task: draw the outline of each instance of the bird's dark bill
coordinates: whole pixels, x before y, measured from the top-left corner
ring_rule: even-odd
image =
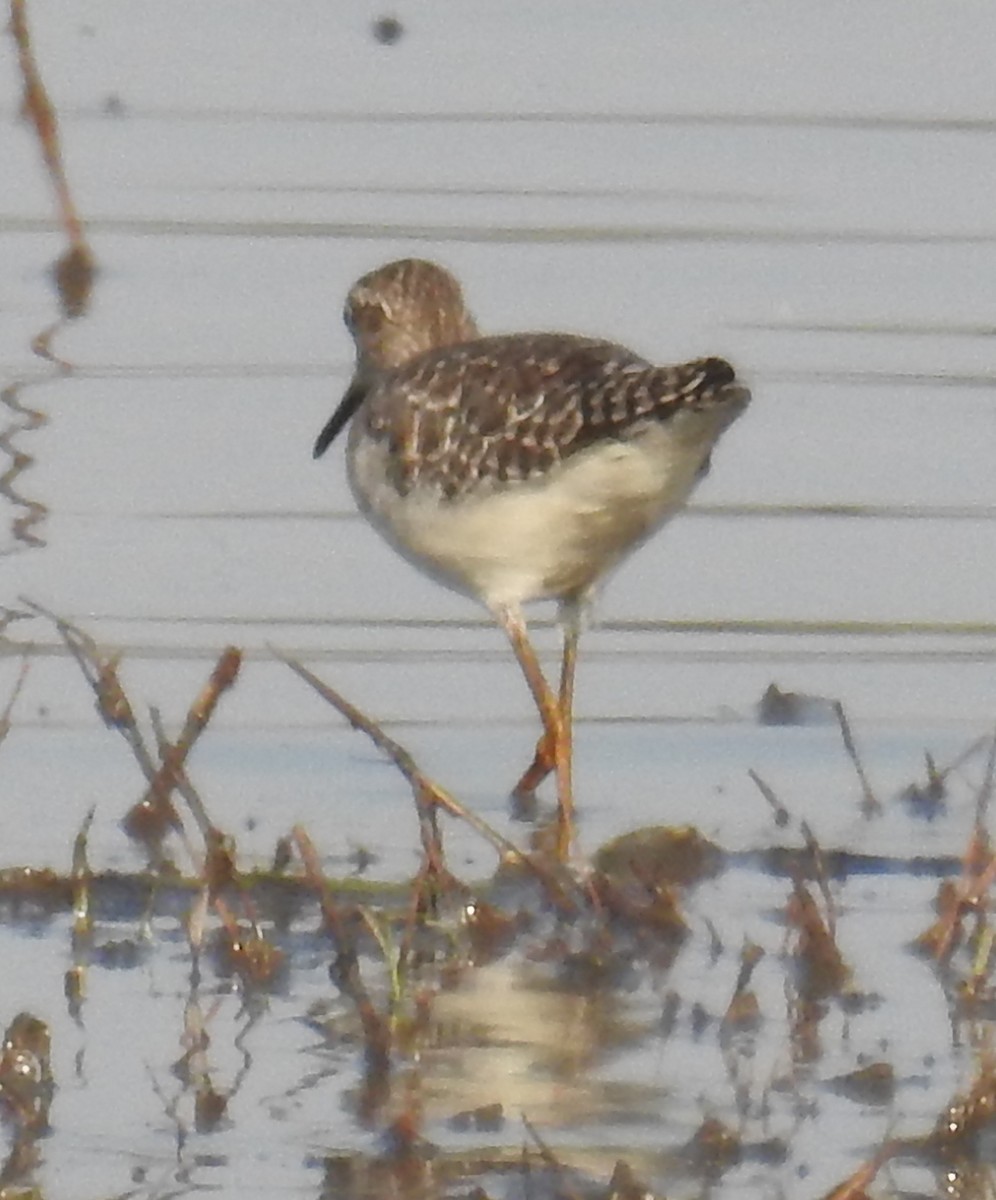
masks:
[[[317,437],[313,450],[313,457],[317,459],[321,456],[349,421],[363,400],[366,389],[361,383],[354,382],[347,391],[342,400]]]

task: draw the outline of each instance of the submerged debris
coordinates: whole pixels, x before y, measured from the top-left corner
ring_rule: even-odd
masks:
[[[48,1026],[30,1013],[23,1012],[16,1015],[5,1031],[0,1052],[0,1112],[21,1131],[36,1134],[46,1129],[54,1088],[51,1064],[51,1041]]]
[[[693,827],[652,826],[620,835],[598,849],[591,860],[594,870],[618,886],[639,886],[649,891],[673,886],[686,887],[717,874],[723,865],[722,851]]]
[[[761,725],[781,726],[817,725],[832,724],[835,719],[835,701],[828,698],[780,689],[773,681],[765,691],[757,706],[757,720]]]
[[[395,45],[404,34],[404,26],[398,18],[392,15],[383,15],[373,21],[371,27],[373,35],[376,41],[384,45]]]

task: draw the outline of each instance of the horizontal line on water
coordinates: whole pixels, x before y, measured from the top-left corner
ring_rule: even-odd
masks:
[[[721,712],[678,713],[662,711],[618,715],[578,712],[574,714],[574,727],[721,727],[781,731],[825,731],[829,737],[839,740],[839,726],[835,720],[809,722],[793,726],[768,725],[760,722],[749,705],[743,710],[725,709]],[[536,714],[494,714],[485,718],[458,714],[424,717],[399,714],[376,717],[377,723],[388,732],[422,729],[480,731],[486,724],[487,730],[535,729]],[[344,721],[331,727],[327,718],[283,722],[278,715],[271,719],[261,720],[243,716],[225,719],[225,734],[252,732],[279,737],[302,735],[328,737],[335,733],[352,739],[358,735]],[[862,737],[866,738],[874,730],[896,730],[907,735],[912,728],[928,723],[932,734],[942,730],[954,730],[967,736],[990,731],[985,722],[961,715],[929,714],[912,718],[864,713],[861,718]],[[17,729],[32,729],[47,733],[62,731],[93,732],[92,718],[54,718],[15,713],[13,724]]]
[[[685,506],[681,516],[714,519],[784,519],[788,518],[862,520],[885,520],[992,521],[996,516],[996,506],[946,506],[851,504],[830,503],[824,504],[696,503]],[[63,509],[62,516],[92,519],[119,519],[185,521],[259,521],[263,520],[322,521],[361,521],[361,515],[354,509],[334,510],[305,509],[297,510],[264,509],[236,511],[208,510],[189,512],[155,511],[124,514],[114,511]]]
[[[675,242],[730,243],[824,246],[830,244],[900,246],[929,245],[990,245],[996,241],[996,229],[962,232],[901,231],[819,228],[803,229],[728,227],[718,226],[691,228],[682,226],[605,224],[597,225],[444,225],[436,226],[381,222],[237,221],[186,221],[162,218],[97,217],[90,217],[85,224],[91,232],[189,237],[313,238],[370,241],[384,238],[421,242],[483,244],[557,244]],[[0,215],[0,232],[55,233],[60,229],[54,220]]]
[[[827,621],[800,619],[769,620],[761,619],[631,619],[601,619],[593,625],[593,632],[614,633],[693,634],[758,637],[906,637],[987,638],[996,637],[996,621],[931,621],[839,620]],[[357,615],[341,616],[233,616],[202,614],[181,616],[88,611],[84,614],[59,614],[70,623],[91,624],[100,621],[134,624],[185,626],[189,625],[278,629],[313,628],[372,630],[476,631],[494,628],[494,623],[486,614],[475,619],[457,618],[413,618]],[[529,620],[532,628],[552,628],[557,622],[548,617]],[[0,653],[21,652],[13,649],[0,642]],[[168,654],[172,647],[161,647]]]
[[[692,650],[608,648],[586,639],[581,657],[588,664],[617,662],[649,664],[760,665],[771,667],[806,663],[881,665],[956,665],[996,663],[996,645],[984,650],[970,649],[913,647],[908,649],[822,648],[779,650],[759,646],[753,650],[732,649],[728,650],[704,649]],[[399,647],[321,649],[313,646],[277,646],[279,654],[309,664],[368,665],[416,664],[421,665],[502,665],[512,660],[504,642],[490,647],[461,650],[428,647],[417,650]],[[117,641],[111,643],[115,654],[131,660],[215,662],[221,647]],[[67,658],[71,656],[63,643],[34,640],[20,647],[15,641],[0,646],[0,658]],[[244,661],[280,663],[280,659],[266,649],[249,648],[244,651]],[[552,647],[540,657],[555,662],[560,653]]]
[[[352,374],[352,364],[342,361],[309,364],[291,363],[228,364],[214,363],[186,364],[152,363],[139,365],[91,364],[73,369],[72,377],[58,378],[60,386],[72,386],[73,381],[111,379],[234,379],[314,378],[347,380]],[[852,387],[857,384],[896,387],[949,387],[988,388],[996,384],[996,372],[922,372],[808,369],[755,366],[751,368],[752,385],[756,389],[771,383],[812,383]],[[820,327],[799,327],[794,332],[821,332]],[[727,328],[746,328],[741,325],[731,325]],[[31,380],[35,381],[42,377],[32,374]],[[48,383],[53,381],[47,376],[43,380]],[[136,397],[136,403],[142,403],[141,397]]]
[[[283,195],[352,196],[399,196],[421,198],[449,197],[466,198],[519,198],[643,200],[671,200],[686,203],[743,203],[767,206],[782,205],[785,199],[777,194],[718,190],[691,190],[675,188],[621,185],[614,187],[591,187],[582,183],[569,187],[527,185],[521,186],[479,184],[471,185],[448,185],[323,184],[279,184],[278,185],[236,184],[187,189],[214,194],[256,195],[261,194]]]
[[[714,112],[576,111],[524,110],[520,112],[411,110],[280,111],[253,109],[146,108],[125,106],[123,112],[111,114],[103,107],[80,106],[59,109],[62,122],[80,118],[104,121],[233,122],[278,122],[320,124],[389,124],[506,125],[515,124],[675,126],[723,126],[773,128],[818,128],[869,131],[890,131],[901,130],[937,133],[996,132],[996,121],[991,116],[878,113],[840,113]],[[10,120],[17,120],[18,112],[9,106],[0,106],[0,112]]]
[[[996,337],[996,324],[943,324],[927,322],[815,322],[785,320],[781,321],[751,321],[737,322],[732,328],[774,332],[829,333],[887,335],[957,337]]]

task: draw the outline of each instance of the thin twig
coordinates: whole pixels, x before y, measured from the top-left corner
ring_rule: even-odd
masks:
[[[421,771],[410,752],[393,739],[374,721],[298,661],[271,647],[271,651],[324,699],[339,711],[354,728],[363,733],[394,763],[412,789],[419,804],[430,803],[465,821],[500,852],[526,863],[530,861],[528,856],[479,817],[460,803]]]
[[[783,804],[779,801],[773,789],[752,769],[748,769],[748,776],[756,786],[773,811],[775,823],[779,828],[786,826],[790,819],[790,814]]]
[[[826,1200],[860,1200],[868,1195],[867,1189],[883,1165],[898,1153],[900,1148],[897,1142],[890,1141],[885,1143],[869,1161],[858,1168],[853,1174],[827,1194]]]
[[[14,686],[5,706],[0,714],[0,745],[6,739],[11,727],[11,718],[14,706],[22,690],[28,674],[30,663],[26,655],[22,660]]]
[[[54,275],[65,316],[72,319],[86,310],[96,270],[95,261],[86,239],[83,225],[76,208],[66,174],[60,143],[58,118],[47,92],[33,52],[27,19],[26,0],[10,0],[10,20],[8,28],[16,46],[23,93],[22,110],[34,129],[45,166],[54,191],[61,224],[70,246],[56,263]],[[55,326],[36,337],[34,344],[37,352],[68,369],[68,365],[52,355],[49,344]]]
[[[176,786],[186,760],[197,741],[206,728],[222,695],[236,683],[241,663],[241,651],[230,645],[222,652],[208,681],[192,705],[178,739],[165,749],[160,766],[151,780],[142,802],[153,802],[169,796]],[[203,809],[194,807],[194,815],[204,832],[211,824]]]
[[[186,772],[183,764],[176,764],[175,769],[175,788],[184,798],[203,837],[207,839],[211,830],[216,828],[208,815],[203,801]],[[161,763],[164,759],[173,746],[165,731],[159,709],[150,705],[149,714],[156,740]]]
[[[397,767],[411,787],[421,820],[433,809],[438,807],[468,824],[505,857],[518,862],[533,874],[544,890],[551,904],[563,912],[575,912],[577,905],[568,892],[587,894],[572,878],[561,870],[552,870],[543,859],[526,853],[494,829],[421,771],[411,754],[391,737],[374,721],[298,661],[269,646],[271,652],[337,710],[354,728],[367,735],[374,743]],[[427,835],[423,829],[423,845]]]
[[[302,826],[295,826],[291,833],[304,865],[306,877],[317,895],[325,924],[336,946],[336,957],[332,969],[333,978],[343,993],[353,1002],[364,1031],[368,1071],[389,1075],[392,1037],[389,1023],[377,1009],[359,971],[357,945],[351,931],[332,898],[311,838]]]
[[[157,766],[154,758],[146,746],[138,726],[130,703],[121,685],[117,672],[116,657],[105,654],[91,637],[76,626],[35,601],[22,597],[20,601],[52,622],[94,694],[98,713],[107,726],[118,731],[125,739],[145,778],[151,782],[156,776]]]
[[[836,937],[836,915],[835,906],[830,889],[825,860],[822,849],[807,821],[802,821],[800,829],[807,849],[812,859],[815,879],[824,902],[828,929],[832,938]]]
[[[842,704],[838,701],[834,701],[833,708],[840,727],[841,733],[845,748],[857,774],[863,793],[863,809],[866,816],[877,815],[882,812],[882,805],[875,795],[859,758],[849,724]]]
[[[983,778],[976,801],[976,821],[980,826],[984,824],[993,793],[996,779],[996,732],[990,742],[985,772]]]

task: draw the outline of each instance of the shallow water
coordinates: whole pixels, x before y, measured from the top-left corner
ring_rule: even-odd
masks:
[[[530,753],[536,722],[513,662],[486,616],[399,562],[354,515],[339,452],[313,464],[309,447],[351,371],[339,306],[354,277],[401,253],[435,257],[457,272],[483,329],[560,328],[615,337],[659,361],[713,352],[730,356],[754,390],[755,405],[726,437],[689,511],[610,580],[583,643],[578,695],[577,786],[584,848],[642,824],[693,822],[731,852],[788,842],[746,771],[754,768],[823,844],[883,856],[897,867],[841,886],[841,935],[861,986],[890,1001],[827,1038],[817,1084],[887,1043],[901,1086],[890,1110],[872,1112],[818,1090],[819,1126],[777,1112],[770,1123],[793,1144],[786,1164],[742,1164],[714,1187],[716,1195],[821,1194],[870,1155],[889,1130],[920,1134],[971,1070],[967,1054],[954,1052],[941,987],[903,946],[929,923],[936,882],[903,866],[919,855],[957,860],[970,830],[982,762],[961,769],[944,819],[915,822],[897,801],[870,822],[836,725],[761,727],[755,709],[769,683],[843,702],[877,795],[888,802],[921,773],[925,748],[943,765],[991,727],[996,706],[996,492],[994,124],[989,57],[996,18],[984,3],[781,8],[714,4],[620,16],[593,4],[467,7],[444,3],[406,13],[397,45],[377,43],[366,7],[101,3],[29,9],[39,68],[59,114],[67,174],[100,271],[85,316],[56,327],[49,345],[68,370],[31,352],[33,340],[59,318],[48,269],[64,246],[12,68],[0,91],[0,235],[3,245],[0,563],[0,701],[10,693],[25,653],[32,663],[0,755],[6,833],[0,864],[68,867],[72,838],[92,805],[91,862],[122,870],[140,865],[117,825],[143,784],[123,742],[101,724],[85,681],[35,600],[123,656],[121,674],[135,706],[155,705],[175,730],[225,643],[243,647],[247,663],[191,759],[190,776],[247,861],[268,862],[276,838],[302,822],[336,874],[358,846],[375,852],[377,878],[404,878],[417,866],[417,823],[401,777],[270,653],[272,646],[300,658],[399,736],[429,772],[514,840],[527,832],[509,818],[505,791]],[[219,1073],[241,1082],[230,1127],[185,1142],[176,1182],[176,1126],[149,1077],[169,1078],[188,990],[186,941],[164,918],[140,967],[92,970],[82,1024],[69,1022],[62,994],[69,919],[0,925],[5,967],[2,1019],[25,1007],[52,1024],[60,1086],[38,1176],[52,1194],[88,1196],[113,1190],[210,1186],[223,1194],[321,1189],[325,1155],[377,1148],[350,1108],[356,1051],[319,1049],[301,1016],[330,990],[320,953],[248,1028],[236,996],[222,998],[211,1036]],[[552,1090],[502,1094],[509,1118],[496,1142],[522,1145],[521,1110],[563,1150],[592,1149],[590,1170],[606,1179],[613,1159],[646,1152],[650,1180],[672,1179],[658,1157],[693,1133],[704,1113],[732,1111],[727,1067],[687,1030],[655,1042],[660,996],[647,980],[613,1017],[628,1033],[589,1023],[590,1048]],[[786,882],[744,862],[697,897],[692,939],[665,986],[722,1014],[745,936],[769,949],[753,1097],[784,1069],[778,953]],[[549,1010],[509,967],[495,992],[518,997],[539,1032],[504,1039],[527,1048],[505,1074],[548,1083]],[[506,1068],[465,1062],[451,1094],[429,1074],[427,1138],[460,1147],[444,1116],[474,1103],[464,1085]],[[462,874],[486,877],[494,855],[472,832],[454,825],[446,845]],[[921,1168],[894,1169],[898,1187],[927,1188]],[[720,931],[725,952],[710,964],[706,918]],[[545,625],[537,636],[553,665],[557,639]]]

